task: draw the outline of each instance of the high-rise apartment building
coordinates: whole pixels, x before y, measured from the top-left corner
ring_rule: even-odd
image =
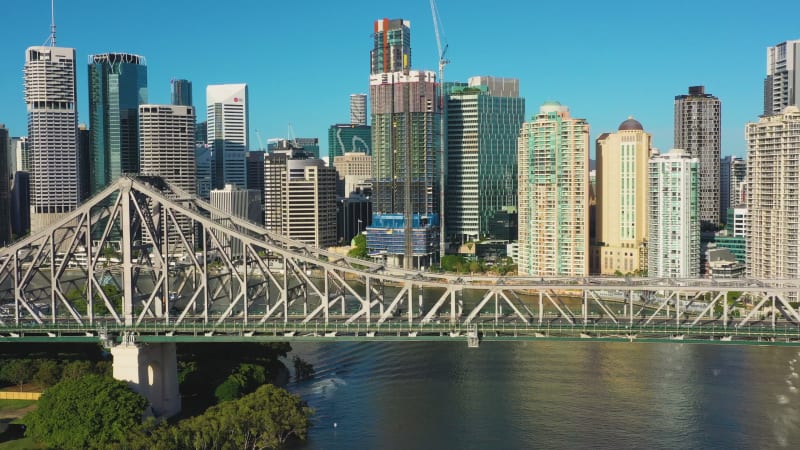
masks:
[[[649,161],[648,176],[649,181],[648,254],[648,276],[663,278],[683,278],[698,277],[700,273],[700,264],[699,177],[700,162],[682,149],[673,149],[665,154],[654,154]]]
[[[800,40],[792,40],[780,43],[773,47],[767,47],[767,73],[764,82],[764,116],[779,114],[788,106],[800,106]]]
[[[737,206],[746,204],[745,192],[746,174],[746,160],[733,156],[727,156],[720,161],[720,223],[727,223],[728,209]]]
[[[196,179],[194,127],[195,123],[195,108],[190,106],[145,104],[139,106],[140,128],[141,174],[159,176],[171,184],[191,194],[196,194]]]
[[[630,117],[621,124],[616,133],[603,133],[596,141],[596,198],[595,241],[592,251],[592,271],[603,275],[626,274],[643,274],[647,269],[648,209],[648,165],[651,147],[651,135],[645,132],[640,122]]]
[[[344,155],[346,153],[357,152],[371,155],[371,127],[367,125],[343,124],[335,124],[330,126],[328,133],[328,155],[329,161],[334,161],[336,157]]]
[[[90,99],[89,104],[91,149],[89,179],[92,194],[96,193],[115,181],[124,173],[139,173],[138,123],[138,106],[148,102],[146,61],[142,56],[125,53],[105,53],[89,56],[88,74]]]
[[[507,206],[517,207],[517,135],[524,120],[525,100],[519,97],[519,80],[508,78],[484,77],[471,77],[467,83],[449,83],[445,92],[447,147],[447,169],[448,179],[446,188],[445,214],[446,232],[451,240],[461,243],[486,237],[490,234],[490,224],[496,212]]]
[[[189,106],[193,106],[192,89],[192,85],[191,81],[184,79],[173,79],[171,82],[171,104],[176,105]]]
[[[370,74],[401,72],[407,73],[411,66],[411,45],[410,21],[399,19],[383,19],[374,21],[373,36],[373,49],[370,54],[371,68]],[[373,105],[375,100],[371,93]],[[372,114],[376,114],[373,109]]]
[[[337,234],[335,185],[336,181],[336,171],[331,167],[326,167],[322,159],[310,158],[302,151],[286,151],[267,155],[264,160],[264,224],[267,229],[293,239],[322,248],[335,245]]]
[[[51,46],[37,46],[27,48],[24,70],[25,98],[28,115],[28,135],[32,172],[31,195],[31,228],[34,233],[45,228],[79,205],[79,177],[77,123],[77,93],[74,49]]]
[[[10,141],[8,129],[2,124],[0,124],[0,247],[7,245],[11,240],[10,187],[11,171],[9,158],[10,148]]]
[[[372,128],[373,192],[373,220],[367,234],[367,249],[372,257],[382,259],[388,264],[410,267],[428,267],[438,259],[439,250],[440,142],[440,113],[437,99],[435,74],[431,71],[410,70],[410,23],[401,19],[392,20],[384,19],[374,22],[374,48],[371,52],[370,105]]]
[[[367,94],[350,94],[350,124],[363,126],[367,125]]]
[[[674,121],[674,147],[684,150],[690,157],[699,159],[700,193],[700,221],[707,227],[715,227],[720,221],[719,201],[720,195],[721,122],[721,103],[718,98],[710,94],[705,93],[704,86],[690,86],[687,94],[675,96]]]
[[[771,279],[799,279],[800,273],[800,107],[788,106],[782,114],[763,117],[756,123],[746,124],[748,185],[747,196],[747,275],[754,278]],[[795,295],[792,301],[798,301]]]
[[[523,122],[518,143],[519,187],[518,227],[519,237],[518,269],[520,274],[538,276],[586,276],[589,272],[589,125],[586,120],[571,117],[568,108],[557,102],[546,102],[530,122]]]
[[[249,148],[248,107],[248,88],[246,84],[207,85],[206,95],[207,109],[207,133],[208,143],[212,145],[215,162],[215,188],[221,188],[226,184],[234,184],[241,188],[247,188],[245,154]]]

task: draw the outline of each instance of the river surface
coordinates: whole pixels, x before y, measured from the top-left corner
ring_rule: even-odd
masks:
[[[800,348],[677,344],[614,343],[541,341],[537,342],[482,342],[479,349],[469,349],[465,342],[293,343],[294,353],[316,366],[316,378],[288,386],[290,390],[301,395],[316,411],[308,440],[300,449],[482,449],[619,448],[673,449],[692,448],[800,448]]]

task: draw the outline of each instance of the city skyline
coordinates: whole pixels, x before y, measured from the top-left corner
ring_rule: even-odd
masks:
[[[469,76],[484,75],[520,78],[520,95],[532,106],[551,99],[570,105],[575,114],[592,122],[591,139],[616,129],[619,122],[632,115],[653,133],[654,146],[664,151],[672,147],[672,99],[691,85],[703,85],[723,103],[722,155],[745,156],[744,126],[762,113],[766,48],[800,36],[790,19],[800,12],[800,5],[783,5],[783,13],[767,24],[757,16],[719,1],[687,8],[680,4],[626,6],[626,2],[598,5],[589,4],[563,11],[552,5],[512,4],[500,11],[480,11],[442,0],[438,6],[449,46],[445,81],[466,81]],[[333,22],[323,8],[241,1],[233,8],[212,13],[199,1],[191,10],[174,4],[147,0],[133,4],[111,4],[89,0],[79,9],[62,1],[55,4],[59,46],[76,48],[78,66],[92,53],[131,52],[148,58],[150,99],[152,103],[169,104],[171,78],[186,78],[194,83],[196,107],[204,105],[203,90],[209,84],[244,82],[251,86],[251,143],[257,129],[264,139],[286,136],[289,122],[297,135],[320,137],[320,148],[327,150],[327,126],[348,121],[349,95],[367,91],[371,23],[383,17],[410,19],[414,31],[413,68],[432,71],[436,68],[436,47],[428,3],[381,6],[357,1]],[[41,0],[12,5],[9,26],[3,29],[0,56],[10,64],[0,77],[0,99],[5,106],[1,118],[13,136],[25,135],[25,107],[20,90],[25,48],[45,42],[49,28],[49,2]],[[141,20],[119,22],[114,34],[88,25],[112,16],[137,17],[146,14],[159,36],[141,33]],[[530,57],[525,42],[532,42],[531,23],[536,25],[536,35],[565,35],[560,44]],[[79,122],[89,123],[86,66],[77,68]],[[263,22],[276,17],[303,17],[303,27],[276,24],[273,28],[280,41],[262,37]],[[285,62],[301,58],[315,61],[315,67],[336,67],[335,76],[316,71],[280,70]],[[687,18],[706,19],[709,26],[696,28],[692,34],[675,33],[673,23]],[[197,32],[210,24],[234,27],[236,32],[220,39]],[[319,40],[306,30],[323,29],[331,23],[337,24],[336,40]],[[188,36],[205,57],[197,59],[197,52],[179,52],[164,42],[186,43]],[[475,27],[476,23],[503,25],[499,33],[495,27]],[[638,55],[637,64],[630,65],[631,55]],[[173,20],[177,16],[187,17],[184,22]],[[208,64],[216,56],[222,63]],[[526,111],[526,121],[536,112]],[[648,18],[659,17],[658,24]]]

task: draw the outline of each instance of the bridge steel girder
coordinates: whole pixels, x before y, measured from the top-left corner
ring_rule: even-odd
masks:
[[[141,333],[188,333],[189,328],[214,336],[233,332],[256,336],[271,326],[289,333],[308,332],[310,327],[339,336],[360,328],[374,335],[401,333],[467,333],[466,324],[501,334],[512,328],[545,335],[555,323],[574,328],[600,324],[629,329],[684,328],[701,332],[709,327],[742,330],[762,325],[762,317],[769,317],[769,329],[800,329],[800,312],[787,301],[800,292],[800,280],[738,280],[583,277],[463,276],[386,267],[381,263],[347,257],[281,236],[219,210],[158,179],[124,177],[49,228],[0,249],[0,335],[19,334],[26,326],[60,335],[97,334],[100,327]],[[755,303],[731,309],[728,299],[731,292],[743,293]],[[627,317],[614,312],[624,307]],[[396,314],[405,304],[402,318]],[[735,315],[744,310],[743,320]]]

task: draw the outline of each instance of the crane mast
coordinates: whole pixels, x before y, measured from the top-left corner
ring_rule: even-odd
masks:
[[[438,53],[438,70],[439,92],[440,121],[439,178],[439,193],[440,197],[439,201],[440,263],[445,254],[445,193],[445,168],[447,163],[446,159],[445,142],[445,104],[443,84],[444,82],[444,68],[450,61],[445,57],[448,47],[446,42],[443,47],[440,32],[440,25],[441,21],[438,13],[438,9],[435,0],[430,0],[430,4]]]

